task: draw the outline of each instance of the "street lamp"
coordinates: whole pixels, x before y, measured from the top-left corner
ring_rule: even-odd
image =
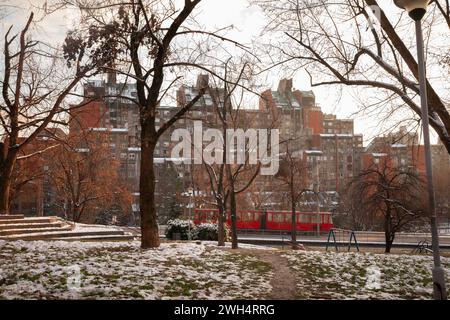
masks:
[[[395,5],[407,11],[409,15],[415,22],[416,32],[417,50],[419,73],[419,80],[421,103],[421,112],[423,131],[425,150],[425,155],[428,195],[428,206],[430,217],[434,266],[432,271],[433,281],[433,294],[435,299],[443,300],[447,299],[444,270],[441,266],[439,250],[439,243],[436,213],[435,196],[433,184],[433,180],[429,126],[428,105],[427,96],[426,79],[423,38],[421,21],[426,12],[430,0],[394,0]]]

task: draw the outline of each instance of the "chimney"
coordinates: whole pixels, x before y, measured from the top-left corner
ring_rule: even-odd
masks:
[[[107,73],[107,84],[116,84],[117,80],[116,72],[112,70],[108,70]]]
[[[115,65],[114,61],[108,63],[108,69],[106,69],[107,79],[107,84],[114,84],[114,86],[117,82],[117,77],[115,69]]]
[[[284,94],[289,94],[292,92],[293,80],[291,79],[281,79],[278,86],[278,92]]]
[[[196,89],[198,90],[202,88],[204,88],[208,86],[209,78],[210,77],[206,74],[199,74],[197,78]]]

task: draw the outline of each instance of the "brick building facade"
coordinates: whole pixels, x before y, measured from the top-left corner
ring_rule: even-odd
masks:
[[[354,121],[349,119],[340,119],[331,114],[324,114],[315,100],[313,91],[302,91],[294,89],[292,79],[282,79],[279,83],[277,90],[267,90],[262,92],[257,109],[239,109],[238,126],[242,128],[277,128],[280,133],[280,156],[287,150],[285,141],[289,141],[289,150],[304,162],[309,170],[306,175],[311,188],[336,200],[339,193],[343,191],[348,182],[365,168],[378,161],[380,157],[390,157],[395,165],[414,166],[420,172],[424,174],[423,147],[418,145],[417,137],[407,134],[404,128],[388,136],[375,138],[367,147],[363,147],[363,135],[354,133]],[[114,75],[108,75],[107,81],[91,81],[84,86],[85,100],[71,114],[69,134],[76,134],[82,130],[90,130],[104,133],[108,138],[111,156],[120,160],[120,176],[128,185],[135,198],[132,209],[138,217],[140,147],[139,143],[140,131],[138,108],[131,100],[136,97],[135,85],[118,83]],[[219,100],[223,95],[223,90],[219,88],[209,88],[208,92],[178,121],[161,136],[155,150],[156,178],[159,183],[163,182],[167,165],[173,162],[171,151],[176,142],[171,141],[172,132],[178,128],[186,128],[192,132],[194,120],[202,120],[203,130],[210,128],[221,128],[217,112],[224,104]],[[158,106],[155,120],[157,127],[169,120],[181,107],[194,98],[199,88],[208,82],[208,76],[200,74],[195,85],[180,87],[177,91],[177,106]],[[184,190],[194,184],[191,165],[182,164],[175,166],[180,184]],[[433,146],[435,172],[450,171],[450,166],[447,153],[437,146]],[[274,177],[259,177],[255,182],[257,192],[274,192],[271,182]],[[281,202],[278,209],[286,209]],[[167,192],[167,188],[162,188],[159,192]],[[25,210],[19,204],[17,210]]]

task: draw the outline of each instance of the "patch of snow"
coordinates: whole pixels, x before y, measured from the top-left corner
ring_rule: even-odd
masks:
[[[9,242],[0,240],[0,250],[2,257],[0,261],[0,299],[157,299],[256,299],[264,297],[270,292],[270,274],[257,272],[251,267],[257,258],[251,256],[234,254],[209,247],[204,243],[163,243],[158,249],[142,250],[139,242],[109,242],[21,241]]]

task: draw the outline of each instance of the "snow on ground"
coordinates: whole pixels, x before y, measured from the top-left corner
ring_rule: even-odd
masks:
[[[240,243],[238,245],[240,249],[255,250],[272,251],[276,249],[274,247],[259,245],[248,244]],[[217,241],[202,241],[202,243],[208,246],[217,247]],[[232,246],[231,242],[226,242],[224,247],[223,248],[231,249],[233,247]]]
[[[159,249],[141,250],[139,241],[123,242],[0,241],[0,299],[263,299],[268,297],[272,289],[270,282],[273,276],[270,263],[262,260],[267,251],[262,255],[217,249],[215,242],[164,242]],[[361,253],[347,253],[300,251],[281,251],[259,246],[240,244],[240,248],[252,250],[273,250],[273,254],[285,257],[297,281],[297,298],[308,299],[432,299],[431,273],[432,256]],[[443,265],[450,281],[450,258],[442,258]]]
[[[122,230],[122,228],[117,226],[97,225],[86,224],[78,223],[74,223],[75,226],[74,227],[72,231],[78,232],[89,231],[95,232],[96,231],[105,231],[118,230]]]
[[[0,241],[0,299],[239,299],[256,299],[265,297],[271,290],[270,282],[271,272],[268,264],[259,260],[255,256],[228,252],[214,248],[210,243],[163,243],[160,248],[152,250],[141,250],[137,241],[129,242],[104,242],[88,243],[56,241],[52,242],[36,241],[18,241],[12,242]]]
[[[418,299],[432,299],[432,277],[431,273],[433,261],[431,256],[406,255],[359,253],[346,253],[302,251],[298,252],[289,252],[282,255],[289,260],[290,266],[295,272],[298,282],[298,297],[304,299]],[[442,264],[446,271],[447,287],[450,287],[450,258],[442,258]]]

